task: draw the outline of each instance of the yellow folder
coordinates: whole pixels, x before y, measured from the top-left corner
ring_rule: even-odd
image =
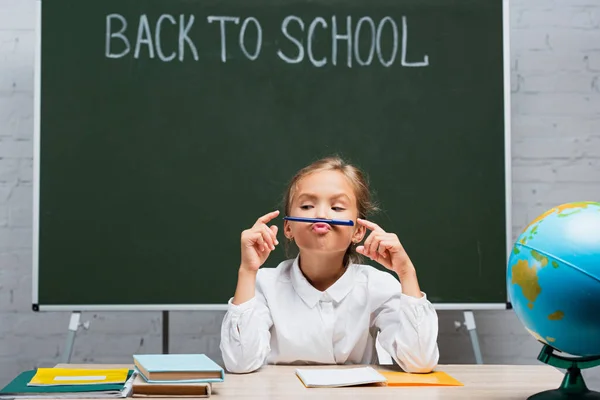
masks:
[[[117,384],[126,382],[129,369],[85,369],[51,368],[38,368],[36,373],[27,386],[44,386],[67,385],[82,385],[105,384]]]
[[[464,386],[463,384],[443,371],[437,371],[423,374],[417,373],[410,373],[390,371],[385,371],[379,370],[378,372],[386,378],[388,386]]]

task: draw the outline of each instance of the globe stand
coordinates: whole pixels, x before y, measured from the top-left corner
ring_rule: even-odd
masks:
[[[552,347],[545,344],[538,356],[538,360],[555,367],[567,370],[561,384],[560,388],[541,392],[529,397],[528,400],[600,400],[600,392],[590,391],[587,387],[581,373],[581,369],[591,368],[600,365],[600,356],[580,357],[566,357],[555,354]]]

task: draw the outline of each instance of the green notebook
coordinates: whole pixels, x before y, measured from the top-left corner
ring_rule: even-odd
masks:
[[[1,396],[11,395],[26,394],[68,393],[95,392],[102,392],[107,395],[114,394],[119,394],[124,387],[125,384],[101,384],[79,385],[65,385],[43,386],[27,386],[28,382],[32,379],[36,372],[36,370],[29,370],[21,373],[11,382],[0,391]],[[128,371],[127,380],[131,377],[133,370]]]

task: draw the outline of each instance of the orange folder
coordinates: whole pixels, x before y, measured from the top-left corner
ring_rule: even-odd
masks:
[[[378,372],[386,378],[388,386],[464,386],[463,384],[443,371],[436,371],[429,373],[422,374],[418,373],[410,373],[378,370]]]

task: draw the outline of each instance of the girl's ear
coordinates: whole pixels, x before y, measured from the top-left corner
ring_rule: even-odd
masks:
[[[284,220],[284,229],[283,229],[285,237],[290,240],[293,239],[293,236],[290,223],[286,220]]]
[[[352,242],[356,244],[360,242],[364,238],[366,231],[366,227],[362,225],[357,225],[352,237]]]

